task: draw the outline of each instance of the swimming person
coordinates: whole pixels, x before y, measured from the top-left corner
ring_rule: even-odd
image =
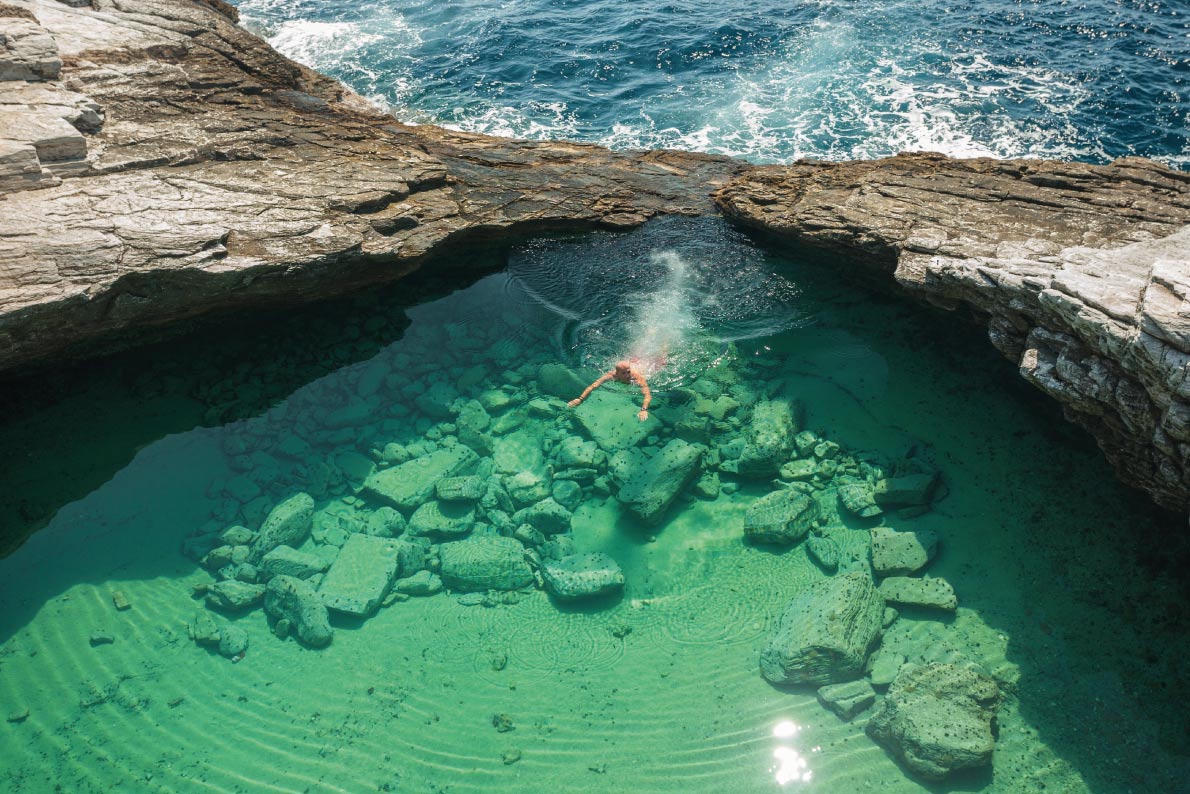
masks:
[[[637,416],[640,421],[648,420],[648,408],[651,402],[651,392],[644,374],[641,369],[635,366],[628,360],[621,360],[616,363],[614,369],[602,375],[582,392],[579,397],[569,402],[568,406],[573,408],[580,404],[599,386],[611,380],[622,383],[635,383],[640,386],[643,396],[642,407]]]

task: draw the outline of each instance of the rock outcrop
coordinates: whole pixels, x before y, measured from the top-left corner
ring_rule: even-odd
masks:
[[[401,276],[419,267],[429,254],[463,238],[532,230],[633,226],[660,212],[695,214],[712,210],[707,191],[743,167],[726,158],[666,152],[619,154],[591,145],[513,141],[400,124],[337,83],[286,59],[235,23],[235,9],[217,0],[99,0],[78,8],[50,0],[13,0],[0,4],[0,107],[0,369],[11,368],[120,331],[163,325],[194,315],[269,302],[303,302]]]
[[[1062,403],[1069,417],[1091,431],[1124,478],[1172,509],[1190,508],[1190,176],[1137,158],[1102,166],[1035,161],[951,160],[936,154],[903,155],[881,161],[756,167],[727,158],[676,152],[615,153],[593,145],[508,140],[398,123],[335,82],[284,58],[236,24],[236,10],[220,0],[93,0],[88,6],[45,0],[0,0],[0,372],[61,355],[86,355],[193,316],[268,304],[306,302],[406,275],[459,242],[558,229],[631,227],[661,213],[721,213],[787,244],[823,250],[852,272],[944,308],[963,308],[986,326],[993,343],[1020,366],[1022,376]],[[486,437],[476,429],[467,443],[482,447]],[[860,515],[880,510],[865,501]]]
[[[876,161],[833,164],[809,163],[752,169],[716,193],[716,201],[727,216],[790,243],[815,248],[883,287],[895,282],[908,295],[947,309],[964,308],[986,326],[992,343],[1019,366],[1022,376],[1060,402],[1067,416],[1092,432],[1124,480],[1148,491],[1158,503],[1182,512],[1190,506],[1190,228],[1190,176],[1142,159],[1126,158],[1107,166],[1039,161],[955,160],[923,153]]]

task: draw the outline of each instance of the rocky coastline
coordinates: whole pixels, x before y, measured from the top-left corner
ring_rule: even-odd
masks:
[[[0,9],[0,364],[6,372],[129,333],[220,310],[310,301],[404,276],[458,242],[557,229],[628,228],[661,214],[721,214],[788,247],[814,249],[842,272],[983,324],[996,347],[1019,365],[1022,376],[1061,403],[1067,416],[1091,431],[1124,480],[1147,491],[1162,506],[1185,513],[1190,504],[1190,176],[1135,158],[1103,166],[1037,161],[954,160],[924,153],[879,161],[758,167],[727,158],[667,151],[619,153],[580,143],[515,141],[397,123],[333,81],[284,58],[236,24],[236,10],[220,1],[2,0]]]

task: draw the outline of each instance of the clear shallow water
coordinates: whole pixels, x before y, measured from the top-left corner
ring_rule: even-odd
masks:
[[[1014,685],[1000,714],[994,772],[961,779],[959,790],[998,792],[1177,791],[1187,778],[1185,582],[1176,576],[1185,554],[1165,536],[1185,529],[1116,483],[1093,447],[1054,416],[983,343],[906,308],[837,286],[828,272],[766,255],[716,221],[670,220],[631,233],[533,242],[514,250],[507,267],[457,292],[410,305],[410,285],[167,344],[146,370],[144,354],[104,364],[69,386],[77,394],[41,411],[25,408],[0,430],[6,477],[25,498],[58,508],[47,526],[0,566],[0,704],[20,721],[0,723],[4,791],[592,791],[707,792],[923,790],[863,734],[864,715],[847,724],[817,705],[812,691],[775,690],[759,676],[756,658],[775,617],[794,593],[825,576],[800,545],[782,554],[742,543],[743,511],[770,486],[752,483],[712,500],[682,498],[659,529],[639,526],[612,501],[590,494],[575,511],[573,534],[579,549],[605,551],[620,562],[628,580],[623,598],[588,608],[559,608],[538,590],[498,607],[468,606],[445,594],[393,604],[366,621],[336,619],[332,646],[316,652],[274,637],[259,609],[231,618],[249,634],[250,648],[237,665],[189,641],[184,624],[202,605],[190,591],[212,577],[178,551],[183,538],[205,527],[256,526],[268,506],[298,489],[314,493],[320,514],[371,510],[341,471],[344,454],[435,442],[452,434],[417,401],[434,384],[474,380],[463,393],[499,388],[511,398],[492,458],[533,467],[544,444],[572,431],[528,406],[545,362],[597,363],[602,338],[577,336],[540,264],[565,269],[576,280],[652,267],[637,283],[608,277],[583,316],[594,323],[626,306],[661,307],[678,256],[688,283],[714,279],[720,260],[753,269],[752,287],[736,287],[750,322],[702,306],[694,289],[668,305],[684,335],[711,338],[722,358],[685,375],[690,388],[785,389],[804,403],[808,426],[855,454],[897,457],[909,450],[942,471],[948,493],[921,517],[883,519],[889,527],[938,531],[943,549],[929,570],[954,584],[961,604],[953,619],[906,612],[889,631],[901,647],[922,648],[939,639]],[[870,523],[829,512],[828,526],[844,550],[862,551]],[[811,780],[779,787],[781,747],[807,759]],[[636,412],[636,392],[610,389],[610,411]],[[680,411],[675,391],[659,390],[655,414]],[[791,720],[800,728],[792,738],[775,738],[773,729]],[[133,606],[118,612],[110,596],[118,588]],[[95,483],[76,498],[69,489],[78,477]],[[492,716],[507,715],[515,729],[497,732]],[[96,630],[116,641],[92,647]],[[294,457],[295,436],[310,446]]]
[[[388,3],[363,0],[332,4],[314,0],[240,0],[243,23],[261,32],[280,52],[340,79],[409,122],[433,123],[504,136],[581,139],[619,148],[670,147],[744,156],[758,162],[786,162],[803,157],[833,159],[874,158],[908,150],[933,150],[957,156],[1040,157],[1101,162],[1125,155],[1145,155],[1184,168],[1190,163],[1190,7],[1170,0],[965,0],[943,3],[904,0],[717,3],[596,0],[500,0]]]

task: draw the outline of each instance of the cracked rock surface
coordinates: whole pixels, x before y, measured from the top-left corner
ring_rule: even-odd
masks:
[[[1108,166],[1040,161],[952,160],[939,155],[917,154],[869,162],[794,165],[751,169],[715,195],[726,216],[790,242],[812,247],[887,289],[892,282],[911,297],[948,309],[963,308],[985,326],[993,344],[1018,365],[1023,377],[1060,402],[1067,417],[1089,429],[1124,480],[1149,492],[1159,504],[1182,512],[1190,505],[1190,176],[1142,159],[1124,158]]]
[[[495,239],[513,232],[637,226],[656,214],[722,214],[793,245],[824,249],[850,272],[948,309],[962,307],[986,325],[993,344],[1019,364],[1023,376],[1062,403],[1068,416],[1092,431],[1123,477],[1174,510],[1190,508],[1190,176],[1135,158],[1104,166],[1036,161],[951,160],[938,155],[904,155],[879,161],[755,167],[728,158],[676,152],[617,153],[582,143],[517,141],[401,124],[337,83],[286,59],[236,24],[236,10],[220,0],[0,0],[0,372],[59,355],[97,350],[120,335],[219,310],[310,301],[407,274],[457,240]]]

